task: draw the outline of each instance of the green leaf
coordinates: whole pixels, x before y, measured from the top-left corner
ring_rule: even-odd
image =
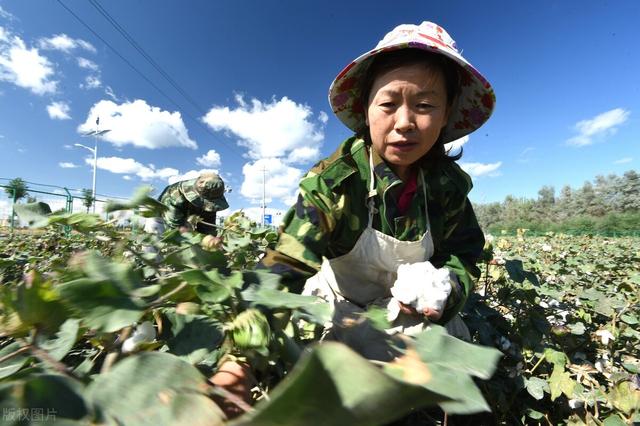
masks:
[[[387,329],[391,328],[391,324],[387,318],[387,311],[385,308],[378,306],[372,304],[362,316],[366,318],[371,322],[372,326],[378,330],[383,331]]]
[[[567,364],[568,360],[567,356],[562,352],[557,351],[550,348],[545,348],[544,352],[544,356],[547,361],[553,364],[562,366],[563,368]]]
[[[181,315],[176,313],[168,312],[165,314],[171,325],[171,337],[167,339],[167,344],[171,353],[179,357],[192,364],[196,364],[209,356],[210,353],[218,349],[224,337],[221,324],[217,323],[209,317],[201,315]]]
[[[19,284],[16,289],[16,299],[15,306],[16,312],[24,324],[36,327],[47,332],[55,332],[68,316],[69,312],[62,303],[52,283],[44,280],[40,274],[34,271],[30,271],[27,281]]]
[[[305,296],[269,288],[265,286],[251,285],[248,289],[242,292],[242,298],[247,301],[255,305],[261,305],[270,308],[279,308],[300,309],[309,315],[311,320],[319,324],[324,324],[331,320],[331,309],[330,304],[319,298],[314,296]]]
[[[532,377],[525,380],[525,387],[529,394],[537,400],[541,400],[544,396],[544,392],[550,393],[550,389],[549,385],[546,380],[536,377]]]
[[[9,415],[17,410],[26,410],[31,415],[33,407],[39,410],[32,412],[38,415],[30,418],[30,424],[36,425],[56,423],[71,419],[79,420],[87,416],[89,412],[86,402],[82,395],[84,386],[79,382],[64,376],[49,374],[33,374],[20,379],[0,384],[0,410],[5,414]],[[16,422],[14,424],[26,424],[28,423]],[[6,416],[2,419],[7,420]]]
[[[72,349],[77,339],[80,326],[80,321],[76,319],[69,319],[63,323],[55,338],[40,344],[41,348],[47,351],[51,357],[58,361],[62,360],[67,353]]]
[[[615,414],[613,414],[609,416],[603,421],[603,426],[625,426],[628,424],[619,416]]]
[[[544,414],[535,410],[529,408],[529,409],[526,410],[527,416],[535,420],[538,420],[544,417]]]
[[[584,334],[586,330],[585,325],[581,322],[576,322],[578,323],[568,324],[567,326],[572,334],[578,335],[582,335]]]
[[[381,425],[401,417],[415,407],[432,406],[447,399],[418,386],[410,384],[393,378],[344,345],[336,342],[326,342],[315,347],[313,351],[303,356],[293,370],[272,392],[269,400],[264,400],[257,405],[255,411],[244,415],[229,426],[295,426],[299,425],[332,426],[339,419],[340,424],[355,426],[368,426]]]
[[[0,379],[10,376],[20,370],[29,359],[30,358],[28,353],[22,353],[0,363]],[[16,351],[22,347],[18,342],[14,342],[0,349],[0,358],[4,357]]]
[[[630,325],[633,325],[638,324],[639,320],[637,316],[631,313],[625,313],[620,316],[620,319],[626,323]]]
[[[630,415],[632,411],[636,411],[640,410],[640,390],[635,385],[628,381],[617,383],[609,393],[609,400],[613,405],[614,407],[627,415]]]
[[[231,289],[218,281],[219,282],[214,281],[204,272],[200,270],[196,270],[192,269],[179,273],[180,277],[190,285],[193,286],[196,293],[201,300],[205,302],[218,303],[223,302],[231,296]]]
[[[572,380],[570,375],[560,364],[555,364],[553,371],[549,379],[549,384],[551,396],[551,400],[553,401],[563,393],[570,399],[573,395],[573,391],[575,387],[576,382]]]
[[[87,399],[103,413],[105,418],[123,425],[220,425],[224,424],[224,416],[220,409],[206,395],[207,387],[205,379],[195,367],[171,354],[154,352],[145,352],[126,358],[119,362],[108,372],[97,376],[87,389]]]
[[[140,209],[140,215],[146,217],[160,217],[164,211],[165,211],[169,208],[159,201],[149,196],[149,195],[153,188],[146,186],[144,186],[137,189],[131,199],[125,202],[109,201],[105,207],[105,211],[110,213],[114,211],[123,210]]]
[[[440,404],[446,412],[456,414],[465,414],[490,410],[482,395],[473,382],[472,377],[487,379],[493,375],[498,361],[503,355],[497,349],[470,344],[447,334],[443,327],[431,325],[429,330],[424,331],[416,336],[415,347],[421,361],[425,363],[431,374],[431,379],[423,385],[429,391],[443,395],[451,399]],[[411,377],[415,372],[406,368],[404,377]],[[413,367],[415,363],[408,364]],[[395,364],[391,362],[390,367]]]
[[[15,203],[14,208],[16,213],[22,221],[28,222],[30,226],[41,226],[47,223],[47,216],[52,213],[49,205],[43,202],[34,202],[32,203]]]
[[[145,306],[140,300],[133,298],[122,290],[114,281],[98,281],[86,278],[82,278],[59,285],[57,289],[62,298],[77,312],[85,325],[91,328],[107,332],[117,331],[138,321],[143,314]]]

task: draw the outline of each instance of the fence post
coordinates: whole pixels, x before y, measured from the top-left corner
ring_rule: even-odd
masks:
[[[10,188],[12,192],[12,207],[11,212],[10,231],[12,235],[14,231],[15,208],[16,198],[17,193],[15,188]]]
[[[66,198],[66,205],[65,209],[67,213],[72,213],[73,209],[73,197],[69,191],[66,187],[63,187],[63,188],[67,195]],[[71,232],[71,228],[68,224],[64,226],[64,231],[66,236],[69,236]]]

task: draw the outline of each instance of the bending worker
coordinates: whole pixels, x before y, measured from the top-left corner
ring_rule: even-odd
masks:
[[[216,235],[216,213],[229,207],[224,195],[225,189],[224,183],[220,176],[214,173],[202,173],[198,178],[177,182],[167,186],[159,196],[159,200],[168,207],[163,216],[164,225],[173,228],[177,228],[184,232],[193,229],[188,220],[193,215],[199,216],[200,220],[196,225],[195,230],[200,233]]]

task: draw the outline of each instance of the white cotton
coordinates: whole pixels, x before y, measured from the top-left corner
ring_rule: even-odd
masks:
[[[580,408],[584,406],[584,401],[576,399],[571,399],[568,401],[568,405],[573,409],[577,409]]]
[[[602,344],[607,345],[608,345],[609,341],[611,341],[615,340],[615,338],[613,334],[608,330],[602,329],[599,330],[594,333],[601,338],[601,340]]]
[[[435,268],[429,261],[416,263],[399,265],[397,273],[397,278],[391,290],[393,298],[388,307],[394,309],[391,305],[395,300],[414,307],[417,311],[421,312],[427,308],[442,311],[451,292],[451,277],[448,268]]]
[[[122,353],[128,353],[134,351],[139,345],[143,343],[152,342],[156,338],[156,334],[155,329],[153,325],[150,321],[145,321],[137,326],[132,336],[124,341],[122,345]]]

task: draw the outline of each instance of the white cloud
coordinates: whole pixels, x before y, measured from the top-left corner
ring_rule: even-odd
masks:
[[[254,98],[248,103],[244,101],[242,95],[236,95],[237,109],[226,107],[213,107],[202,120],[216,131],[224,131],[234,135],[239,138],[239,145],[246,147],[250,158],[255,160],[270,157],[284,157],[293,151],[302,147],[319,149],[324,138],[323,117],[327,115],[321,113],[317,123],[312,120],[312,111],[308,106],[296,103],[286,97],[268,103],[264,103]]]
[[[91,70],[96,71],[99,69],[98,65],[94,62],[88,59],[81,57],[77,57],[77,60],[78,66],[82,68]]]
[[[594,118],[580,121],[574,125],[575,129],[579,134],[567,140],[567,145],[580,146],[593,145],[595,137],[615,134],[618,126],[625,122],[631,113],[621,108],[617,108],[598,115]]]
[[[271,202],[275,199],[279,199],[286,205],[294,204],[299,182],[303,174],[302,170],[289,166],[279,158],[268,158],[255,161],[252,163],[247,163],[243,166],[244,182],[242,183],[240,191],[241,195],[249,199],[256,204],[260,204],[263,196],[263,175],[265,179],[264,189],[266,202]]]
[[[75,168],[79,167],[79,166],[71,162],[60,162],[58,163],[59,167],[64,168]]]
[[[329,118],[327,114],[323,111],[320,111],[319,116],[318,114],[318,119],[321,123],[325,124],[327,123]]]
[[[101,87],[101,80],[96,76],[95,76],[90,75],[85,78],[85,82],[80,84],[79,87],[83,89],[93,89]]]
[[[318,147],[300,147],[291,151],[290,155],[286,158],[286,162],[291,164],[298,163],[307,163],[319,159],[320,155],[320,151]]]
[[[486,163],[469,162],[467,163],[463,162],[458,163],[462,169],[472,177],[478,177],[486,175],[494,177],[500,175],[500,173],[498,170],[502,163],[503,162],[490,163],[484,164]]]
[[[85,122],[78,127],[78,133],[85,133],[95,130],[96,117],[100,117],[100,128],[112,130],[101,138],[119,147],[129,144],[134,146],[153,149],[178,146],[196,149],[198,145],[189,136],[179,111],[173,112],[164,111],[157,107],[150,106],[143,100],[137,100],[120,104],[107,100],[101,100],[92,107]]]
[[[96,48],[90,43],[81,39],[74,39],[63,33],[64,34],[59,34],[49,38],[43,38],[38,41],[38,44],[41,49],[48,50],[58,50],[67,53],[75,49],[80,48],[96,54]]]
[[[40,55],[37,48],[27,48],[26,44],[20,37],[11,35],[4,29],[0,26],[0,81],[6,81],[30,90],[34,93],[40,95],[48,93],[52,93],[56,91],[57,81],[53,80],[54,70],[52,65],[46,57]]]
[[[206,167],[213,167],[218,168],[221,164],[221,159],[219,154],[214,149],[210,150],[204,155],[196,159],[197,164]]]
[[[65,102],[53,102],[47,106],[47,111],[51,119],[57,119],[62,120],[71,119],[71,116],[69,115],[70,109],[69,105]]]
[[[113,90],[110,86],[106,86],[105,89],[105,94],[108,96],[113,100],[117,102],[119,101],[119,99],[115,94]]]
[[[219,174],[219,171],[216,169],[202,169],[198,170],[191,170],[183,174],[179,174],[172,176],[168,179],[168,184],[172,184],[176,182],[197,178],[200,174],[205,173],[212,173]]]
[[[629,163],[633,161],[633,158],[631,157],[627,157],[614,161],[614,164],[622,164]]]
[[[457,152],[460,148],[461,149],[463,145],[467,143],[469,139],[469,135],[466,135],[461,138],[445,144],[444,146],[446,151],[451,152],[452,154]]]
[[[179,174],[179,170],[172,168],[165,168],[157,169],[153,164],[145,165],[136,161],[132,158],[110,157],[99,157],[97,161],[97,167],[101,169],[109,171],[116,174],[135,175],[145,181],[156,179],[166,180]],[[93,164],[93,158],[87,157],[84,162],[92,167]]]
[[[15,16],[3,9],[1,5],[0,7],[0,17],[9,21],[12,21],[16,19]],[[2,30],[0,28],[0,34]]]

